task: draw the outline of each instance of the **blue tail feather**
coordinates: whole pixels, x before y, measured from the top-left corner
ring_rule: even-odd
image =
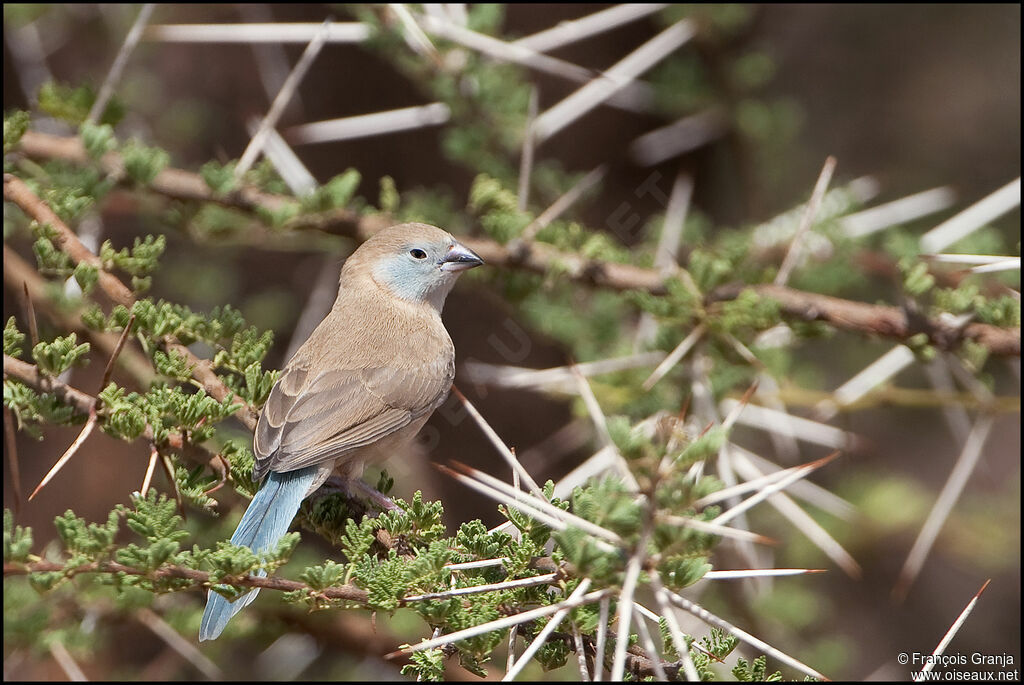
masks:
[[[246,546],[258,553],[273,550],[286,533],[302,501],[316,478],[319,466],[313,466],[286,473],[270,473],[266,481],[250,503],[231,539],[232,544]],[[258,592],[258,587],[232,602],[210,590],[201,625],[199,636],[200,641],[216,639],[226,626],[231,617],[254,600]]]

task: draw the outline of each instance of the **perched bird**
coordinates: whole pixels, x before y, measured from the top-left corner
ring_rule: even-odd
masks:
[[[360,478],[365,465],[385,460],[414,436],[449,393],[455,373],[454,347],[441,319],[442,305],[460,273],[483,263],[481,258],[440,228],[424,224],[410,223],[391,227],[372,236],[349,257],[341,271],[338,296],[330,312],[288,362],[262,410],[254,436],[254,480],[266,480],[252,500],[230,541],[259,552],[276,549],[305,497],[317,489],[335,470],[348,481]],[[255,598],[258,588],[232,602],[210,590],[199,633],[199,640],[217,639],[231,617]]]

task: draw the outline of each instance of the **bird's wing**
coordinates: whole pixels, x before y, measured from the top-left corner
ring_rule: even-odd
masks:
[[[454,365],[447,361],[433,365],[425,365],[417,369],[373,368],[332,370],[314,375],[302,368],[288,368],[272,390],[258,423],[254,443],[256,461],[255,476],[260,480],[268,471],[287,472],[338,457],[349,451],[370,444],[399,429],[436,408],[446,397],[454,377]]]

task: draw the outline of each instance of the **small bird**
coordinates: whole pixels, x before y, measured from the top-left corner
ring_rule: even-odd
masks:
[[[362,244],[347,260],[340,274],[339,293],[330,312],[293,356],[272,389],[258,421],[254,437],[254,481],[266,480],[253,498],[230,541],[259,553],[276,549],[305,497],[314,492],[335,470],[346,480],[359,479],[366,465],[383,461],[410,440],[448,395],[455,375],[454,346],[440,318],[444,302],[460,273],[484,263],[480,257],[439,227],[409,222],[382,230]],[[199,641],[217,639],[232,616],[255,599],[258,588],[232,602],[210,590],[199,633]]]

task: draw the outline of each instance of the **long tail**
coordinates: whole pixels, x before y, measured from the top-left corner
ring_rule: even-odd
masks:
[[[250,503],[231,539],[232,544],[246,546],[258,553],[275,549],[279,541],[286,533],[301,503],[316,478],[319,466],[313,466],[286,473],[270,473],[266,481]],[[254,600],[259,591],[258,587],[232,602],[210,590],[201,625],[199,635],[199,641],[216,639],[226,626],[231,617]],[[266,575],[262,571],[257,575]]]

